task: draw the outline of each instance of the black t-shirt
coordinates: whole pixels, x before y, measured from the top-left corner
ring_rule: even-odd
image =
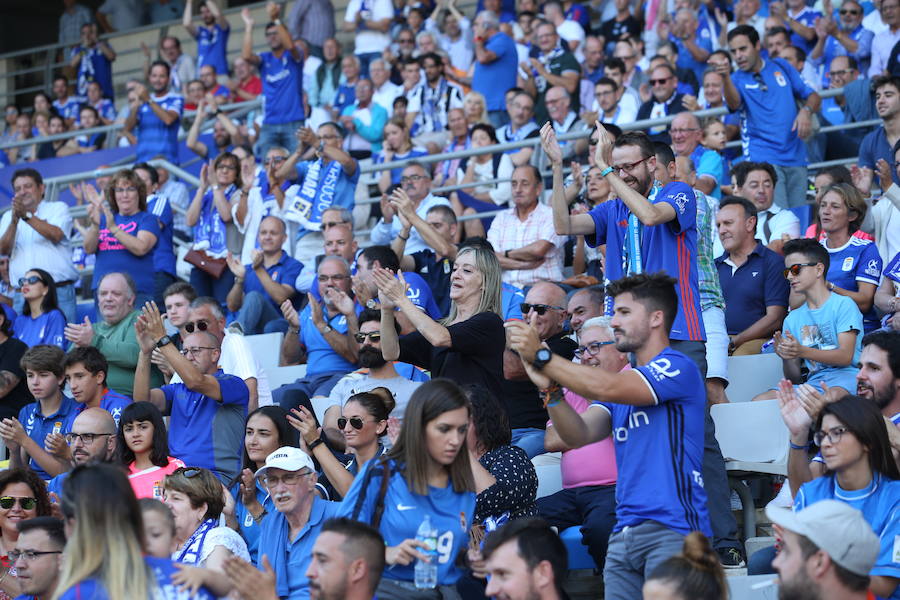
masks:
[[[410,254],[415,264],[414,271],[423,278],[431,290],[435,301],[440,311],[441,315],[446,316],[449,312],[451,302],[449,297],[450,279],[452,273],[453,261],[446,257],[437,260],[437,254],[432,249],[426,249]]]
[[[544,429],[549,418],[547,411],[544,407],[537,389],[530,379],[520,380],[508,380],[504,379],[502,383],[502,391],[501,399],[505,406],[511,429],[526,428],[537,428]],[[572,360],[577,344],[569,337],[569,332],[564,331],[546,340],[547,344],[553,353],[558,355],[567,360]]]
[[[625,36],[636,38],[640,38],[641,32],[641,27],[639,21],[630,15],[623,21],[619,22],[614,18],[603,22],[599,28],[599,32],[603,37],[606,42],[606,52],[611,55],[614,51],[615,43],[621,40]]]
[[[27,387],[26,376],[20,365],[21,358],[28,349],[27,345],[19,339],[11,338],[0,344],[0,371],[6,371],[18,377],[19,382],[6,396],[0,399],[0,418],[6,418],[17,417],[21,408],[34,400]]]
[[[483,385],[499,398],[501,394],[501,382],[503,378],[503,353],[505,346],[505,334],[502,317],[492,312],[481,312],[464,321],[448,326],[451,338],[451,347],[435,347],[418,331],[400,337],[400,361],[413,364],[431,371],[432,378],[442,377],[450,379],[461,385],[475,383]]]

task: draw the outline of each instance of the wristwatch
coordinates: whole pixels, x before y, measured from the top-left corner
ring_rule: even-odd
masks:
[[[308,448],[310,452],[311,452],[318,446],[326,442],[325,441],[322,437],[320,437],[309,444],[308,443]]]
[[[370,309],[378,309],[380,306],[378,301],[373,298],[371,298],[366,301],[366,307]]]
[[[323,336],[328,333],[332,331],[333,329],[330,325],[326,324],[324,328],[320,329],[320,332]]]
[[[27,223],[30,219],[34,217],[34,213],[31,211],[27,211],[23,217],[21,218]]]
[[[542,370],[552,358],[553,354],[548,348],[541,347],[543,348],[538,349],[535,355],[535,358],[532,364],[533,367],[538,370]]]
[[[167,345],[173,343],[171,338],[167,335],[164,335],[163,337],[158,340],[156,344],[156,348],[162,348],[162,347]]]

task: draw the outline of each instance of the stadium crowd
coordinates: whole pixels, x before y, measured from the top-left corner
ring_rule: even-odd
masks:
[[[481,0],[476,7],[458,7],[455,0],[351,0],[337,16],[330,0],[268,3],[265,23],[243,8],[240,55],[227,55],[232,23],[215,1],[104,2],[96,14],[68,0],[59,25],[68,63],[28,107],[8,104],[0,144],[36,140],[0,150],[0,164],[14,165],[12,202],[0,219],[0,434],[10,461],[0,475],[0,600],[11,598],[478,599],[565,599],[569,530],[585,546],[609,600],[728,598],[726,572],[777,573],[780,599],[900,597],[900,212],[900,0],[649,1]],[[747,557],[710,408],[743,395],[729,386],[731,358],[775,353],[784,368],[752,401],[778,403],[789,438],[787,477],[768,477],[752,493],[774,525],[778,544]],[[128,146],[137,155],[131,166],[69,189],[86,218],[49,193],[36,162]],[[115,48],[97,34],[141,26],[140,8],[151,22],[182,18],[146,56],[143,76],[114,89]],[[296,380],[274,387],[250,336],[277,332],[279,368],[306,365]],[[197,186],[179,180],[153,159],[178,163],[181,143],[204,161]],[[534,460],[558,470],[559,485],[542,495]],[[45,136],[115,124],[119,129],[45,141]],[[227,105],[259,98],[261,106],[236,117]],[[188,38],[196,40],[197,56],[181,52]],[[266,49],[254,47],[254,33],[264,32]]]

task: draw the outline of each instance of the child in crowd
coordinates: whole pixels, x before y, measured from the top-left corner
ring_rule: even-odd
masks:
[[[153,498],[140,498],[138,501],[142,516],[147,555],[168,560],[177,547],[175,538],[176,528],[174,516],[169,508],[160,500]]]
[[[121,464],[127,467],[131,485],[138,498],[162,499],[162,482],[165,476],[186,465],[180,460],[169,456],[167,432],[161,413],[151,402],[136,402],[126,407],[122,412],[117,437],[117,445]]]
[[[701,139],[701,145],[718,153],[722,158],[722,168],[718,183],[719,183],[722,195],[729,195],[732,193],[730,169],[730,162],[725,154],[727,139],[726,129],[724,124],[718,119],[707,119],[703,126],[703,135]]]

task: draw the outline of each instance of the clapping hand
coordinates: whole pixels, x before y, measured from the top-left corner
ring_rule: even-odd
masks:
[[[602,170],[608,166],[611,161],[611,156],[614,140],[612,136],[606,129],[601,122],[597,121],[596,126],[598,136],[594,158],[595,165]]]
[[[793,336],[790,332],[781,333],[777,332],[773,335],[776,354],[783,359],[788,360],[796,359],[801,357],[803,347]]]
[[[286,299],[281,305],[280,308],[284,317],[288,321],[290,328],[299,329],[299,316],[290,299]]]
[[[506,329],[509,346],[518,353],[524,363],[530,363],[534,361],[536,352],[541,347],[541,341],[537,332],[531,325],[523,321],[507,321],[504,325]]]
[[[344,291],[337,288],[326,288],[323,294],[323,298],[327,304],[335,308],[341,313],[345,315],[350,315],[354,313],[355,309],[355,301],[347,294]]]
[[[226,263],[231,272],[234,274],[235,278],[243,280],[246,276],[246,267],[242,264],[240,260],[233,256],[231,252],[229,252],[226,258]]]
[[[67,340],[79,347],[83,347],[90,346],[93,339],[94,334],[91,322],[86,315],[82,323],[70,323],[65,326],[64,333]]]
[[[254,26],[255,22],[248,7],[244,7],[241,11],[241,18],[244,23],[246,28],[250,29]]]
[[[807,439],[812,422],[812,420],[800,401],[795,391],[792,383],[786,379],[782,379],[779,384],[776,394],[784,423],[788,428],[793,439],[798,440],[802,440],[801,444],[805,444]]]
[[[398,306],[403,301],[407,299],[406,293],[407,289],[407,285],[403,276],[402,272],[398,272],[396,278],[390,270],[380,267],[372,271],[372,277],[378,288],[379,296],[383,305],[386,299],[390,306]]]
[[[563,160],[562,155],[562,151],[559,145],[555,131],[551,123],[548,120],[542,127],[540,131],[541,143],[542,148],[552,165],[561,165]]]
[[[321,429],[318,425],[315,416],[311,414],[306,407],[301,406],[292,410],[286,417],[290,425],[300,433],[307,447],[313,442],[321,436]]]

